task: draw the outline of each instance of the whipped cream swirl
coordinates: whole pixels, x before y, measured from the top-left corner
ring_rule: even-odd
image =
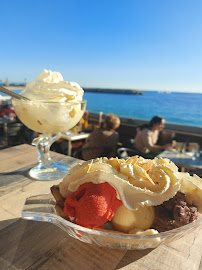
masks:
[[[41,72],[36,78],[34,82],[31,82],[27,84],[25,88],[22,92],[21,94],[31,99],[32,100],[37,100],[61,102],[77,102],[82,100],[83,95],[84,91],[83,90],[78,83],[65,81],[64,80],[62,76],[59,72],[52,72],[54,71],[44,69]]]
[[[125,161],[117,158],[113,158],[109,159],[105,158],[101,158],[85,162],[77,165],[69,171],[69,173],[60,184],[59,188],[62,195],[65,199],[69,193],[77,190],[79,186],[87,182],[100,183],[107,182],[117,190],[117,196],[128,209],[135,210],[140,206],[153,206],[158,205],[171,198],[176,194],[180,187],[181,179],[176,166],[167,160],[159,159],[150,160],[135,156]]]

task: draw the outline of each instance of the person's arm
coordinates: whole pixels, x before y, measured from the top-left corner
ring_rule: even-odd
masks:
[[[110,135],[108,132],[104,134],[103,149],[102,155],[108,157],[108,158],[112,157],[116,157],[117,144],[119,140],[119,134],[116,132],[112,132]]]
[[[149,129],[145,129],[142,133],[142,137],[145,147],[148,148],[150,152],[155,152],[167,149],[171,149],[172,148],[172,144],[161,145],[153,144],[152,139],[152,134],[150,130]]]
[[[112,152],[110,154],[111,157],[116,157],[117,150],[117,146],[119,141],[119,135],[116,131],[114,135],[114,140],[112,146],[113,144]]]
[[[172,148],[172,144],[167,144],[165,145],[153,145],[150,149],[151,152],[155,152],[163,150],[171,148],[170,149]]]

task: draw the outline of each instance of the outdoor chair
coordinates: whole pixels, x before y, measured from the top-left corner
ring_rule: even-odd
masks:
[[[128,148],[122,147],[117,149],[117,154],[118,158],[122,159],[126,159],[131,156],[137,155],[136,152],[137,151],[133,151],[135,150]]]
[[[4,148],[5,142],[4,129],[4,125],[2,124],[0,124],[0,148]]]
[[[122,148],[118,148],[117,150],[117,154],[118,158],[127,159],[128,157],[137,155],[143,157],[143,158],[147,158],[146,154],[144,154],[137,149],[133,148],[134,149],[130,148],[120,147]]]
[[[4,147],[7,147],[21,144],[25,142],[24,138],[23,125],[22,123],[7,123],[7,127],[4,130]]]

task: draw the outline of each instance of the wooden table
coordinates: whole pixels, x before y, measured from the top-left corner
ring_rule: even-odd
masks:
[[[168,158],[175,163],[175,164],[183,169],[185,169],[185,168],[193,170],[194,169],[202,169],[202,158],[199,156],[194,157],[193,153],[180,153],[174,149],[170,149],[172,150],[166,150],[159,154],[158,157],[167,158]]]
[[[53,184],[57,184],[59,181],[44,182],[31,180],[27,175],[28,170],[37,162],[37,152],[35,147],[27,145],[22,145],[6,149],[0,151],[0,210],[0,269],[22,270],[27,269],[53,269],[62,270],[60,269],[105,270],[121,269],[128,270],[146,270],[150,269],[177,270],[202,270],[201,256],[202,246],[202,227],[191,233],[189,233],[182,238],[166,245],[161,245],[155,249],[149,249],[140,251],[136,250],[116,250],[98,247],[94,245],[86,244],[69,236],[61,229],[50,223],[32,221],[24,220],[20,218],[22,208],[26,198],[33,195],[49,193],[49,189]],[[52,152],[51,154],[54,159],[71,163],[73,165],[79,162],[76,159]]]
[[[72,132],[68,132],[67,134],[63,133],[62,134],[61,138],[67,140],[68,140],[68,156],[71,156],[72,150],[72,141],[82,140],[88,138],[88,137],[90,134],[91,133],[80,132],[82,133]]]

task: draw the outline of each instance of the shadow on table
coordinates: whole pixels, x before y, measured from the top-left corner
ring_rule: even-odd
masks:
[[[152,252],[155,249],[146,249],[144,250],[129,250],[120,262],[115,269],[117,269],[115,270],[121,269],[126,266],[128,266],[132,263],[136,262],[140,260],[145,256]]]
[[[16,222],[15,222],[0,232],[0,236],[1,240],[0,247],[3,262],[2,269],[27,269],[31,266],[31,269],[79,269],[85,270],[106,269],[118,269],[135,261],[140,259],[149,253],[152,250],[138,251],[131,251],[102,248],[91,244],[87,244],[73,238],[59,228],[52,224],[43,222],[29,221],[20,219]]]
[[[1,230],[15,222],[20,218],[18,218],[6,219],[6,216],[5,219],[5,220],[0,221],[0,230]]]
[[[22,170],[19,170],[11,172],[0,173],[0,179],[1,177],[0,185],[1,189],[0,190],[0,196],[2,196],[11,192],[15,190],[19,187],[20,188],[25,185],[30,183],[34,180],[29,177],[28,173],[31,167],[29,166]]]
[[[29,170],[34,166],[30,166],[23,169],[24,170],[19,170],[10,172],[0,173],[0,176],[12,176],[14,175],[19,176],[17,175],[21,176],[24,175],[22,176],[28,177],[28,174]]]

